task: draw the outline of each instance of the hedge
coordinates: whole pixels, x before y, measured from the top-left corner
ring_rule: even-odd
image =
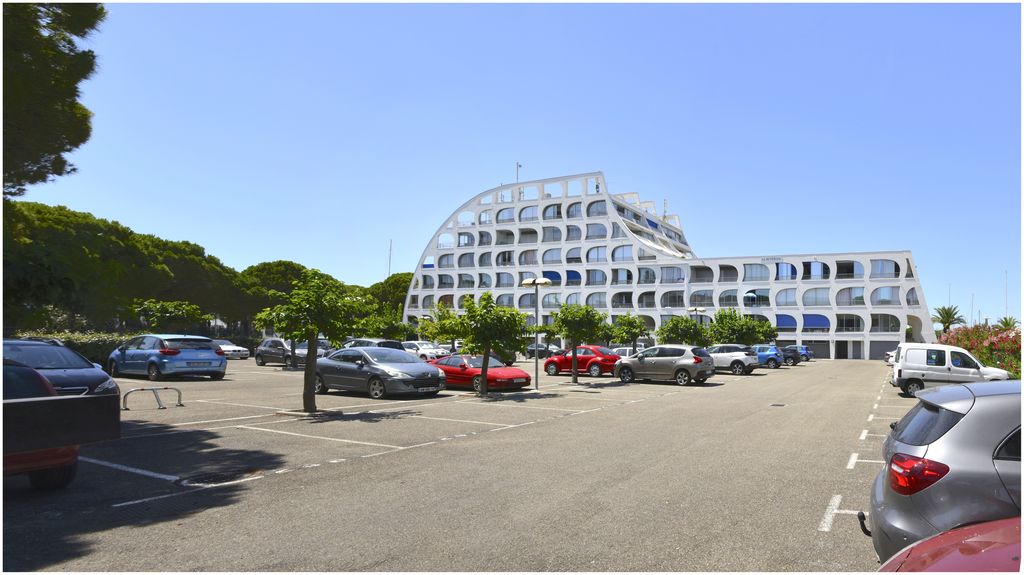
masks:
[[[97,363],[106,368],[109,356],[119,346],[132,338],[149,332],[128,333],[80,332],[62,331],[58,332],[26,331],[17,333],[15,337],[19,338],[30,337],[53,338],[59,339],[68,347],[78,352],[93,362]],[[226,336],[220,337],[208,336],[214,339],[227,339],[240,346],[248,348],[251,353],[262,340],[262,337],[236,336]]]

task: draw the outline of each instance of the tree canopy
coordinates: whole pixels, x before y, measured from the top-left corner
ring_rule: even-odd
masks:
[[[572,382],[576,383],[578,379],[578,365],[576,347],[584,342],[595,340],[604,333],[606,322],[606,315],[589,306],[578,304],[563,304],[558,311],[552,314],[552,330],[569,342],[572,356]]]
[[[479,395],[487,395],[487,373],[491,353],[497,351],[505,353],[525,352],[526,314],[514,309],[496,305],[490,291],[482,293],[478,303],[467,299],[463,321],[466,334],[465,349],[472,353],[479,353],[483,355]]]
[[[678,344],[682,343],[704,347],[710,344],[711,340],[708,328],[700,324],[692,318],[683,316],[673,316],[657,330],[657,338],[660,343]]]
[[[3,3],[3,141],[4,197],[24,195],[26,186],[43,182],[75,172],[75,168],[64,156],[85,143],[91,135],[91,112],[79,101],[80,93],[79,84],[94,72],[97,58],[92,51],[79,49],[76,41],[88,37],[106,17],[106,9],[100,4],[37,4]]]
[[[638,339],[649,335],[649,331],[646,324],[643,319],[630,313],[616,318],[613,328],[613,339],[626,343],[631,343],[633,353],[636,353],[636,343]]]
[[[752,345],[772,341],[777,338],[777,328],[766,321],[756,319],[750,316],[744,315],[734,308],[724,308],[717,311],[708,329],[709,343],[736,343],[744,345]]]
[[[947,333],[952,325],[966,325],[966,321],[962,315],[958,306],[942,306],[935,308],[935,312],[931,318],[933,322],[941,324],[943,333]]]

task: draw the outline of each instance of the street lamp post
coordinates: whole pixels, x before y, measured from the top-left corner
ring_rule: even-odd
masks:
[[[550,279],[542,277],[540,278],[529,278],[522,281],[522,287],[535,287],[535,344],[534,348],[535,368],[535,375],[534,380],[535,386],[535,390],[539,390],[539,327],[542,323],[542,317],[540,313],[539,286],[550,286],[552,283]]]

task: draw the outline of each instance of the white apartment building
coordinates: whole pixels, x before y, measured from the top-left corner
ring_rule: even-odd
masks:
[[[476,298],[490,290],[498,304],[521,309],[535,322],[535,287],[521,287],[523,280],[539,277],[551,279],[552,286],[541,288],[541,322],[548,323],[562,303],[583,303],[609,315],[611,320],[628,312],[643,318],[652,332],[673,315],[687,315],[701,322],[709,322],[719,308],[733,307],[747,315],[757,316],[779,327],[778,345],[801,344],[810,346],[819,358],[880,359],[903,340],[931,342],[936,338],[910,250],[713,258],[698,258],[688,244],[677,215],[657,215],[655,205],[634,193],[610,194],[601,171],[584,174],[504,185],[481,193],[463,204],[440,226],[423,251],[405,302],[405,320],[415,324],[441,302],[458,311],[466,297]]]

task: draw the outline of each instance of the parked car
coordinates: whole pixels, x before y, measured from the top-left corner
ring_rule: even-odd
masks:
[[[316,364],[316,393],[325,394],[330,389],[337,389],[364,392],[374,399],[382,399],[389,395],[406,394],[435,395],[446,387],[446,376],[441,369],[405,352],[386,347],[367,347],[346,348],[336,351],[324,358],[318,358]]]
[[[316,357],[323,357],[333,351],[331,343],[327,340],[322,338],[317,340],[317,346]],[[295,354],[299,363],[304,363],[305,359],[308,354],[308,341],[302,341],[295,344]]]
[[[355,338],[347,341],[341,347],[347,349],[357,347],[379,347],[395,349],[401,351],[405,351],[405,348],[400,341],[377,338]]]
[[[715,369],[726,369],[731,371],[734,375],[749,374],[753,372],[758,366],[758,357],[751,347],[738,344],[718,344],[707,349],[708,354],[712,357]]]
[[[79,453],[79,445],[70,445],[30,451],[6,453],[6,444],[3,460],[3,471],[5,476],[23,474],[27,474],[33,487],[43,490],[50,490],[64,488],[73,481],[76,472]],[[23,364],[5,357],[3,364],[3,401],[53,396],[59,394],[48,380],[39,372]]]
[[[119,394],[120,390],[115,381],[97,364],[91,362],[80,354],[62,345],[38,340],[7,339],[3,341],[3,356],[42,373],[59,395]]]
[[[804,345],[788,345],[782,349],[791,349],[795,350],[799,353],[801,361],[805,362],[809,361],[815,357],[813,350],[809,347]]]
[[[287,365],[291,362],[291,349],[287,341],[281,338],[265,338],[259,345],[254,352],[255,363],[259,366],[263,366],[267,363],[281,363]]]
[[[885,352],[884,362],[888,365],[893,367],[896,352],[895,349],[891,351]]]
[[[691,383],[702,383],[714,375],[715,366],[712,356],[702,347],[683,345],[666,344],[648,348],[634,356],[621,359],[614,367],[614,373],[622,382],[627,383],[637,380],[651,380],[674,381],[680,385],[687,385]]]
[[[593,377],[597,377],[605,373],[612,373],[616,362],[620,359],[619,355],[615,354],[609,349],[601,346],[589,345],[581,345],[576,348],[577,356],[577,370],[586,373]],[[572,371],[572,353],[568,350],[561,350],[544,362],[544,371],[550,375],[554,375],[564,371]]]
[[[634,354],[631,347],[615,347],[611,348],[613,353],[622,357],[627,357]],[[642,351],[642,349],[638,347],[637,352]]]
[[[441,348],[433,342],[427,341],[406,341],[402,343],[403,348],[411,354],[425,361],[433,360],[450,355],[448,351]]]
[[[901,389],[905,394],[914,395],[925,387],[978,381],[1006,380],[1011,376],[1006,370],[985,366],[965,349],[959,347],[939,344],[917,343],[902,343],[897,346],[891,383]]]
[[[883,564],[879,572],[1020,572],[1020,553],[1021,549],[1020,516],[974,524],[957,528],[917,542],[903,549]]]
[[[168,376],[177,375],[205,375],[215,380],[223,379],[226,369],[225,353],[210,338],[198,336],[163,334],[149,334],[133,338],[120,346],[111,353],[108,359],[110,375],[116,377],[122,374],[146,374],[151,381],[159,381]]]
[[[525,355],[527,359],[533,359],[535,356],[544,359],[550,357],[562,349],[552,344],[529,344],[526,349]]]
[[[449,342],[441,342],[438,346],[447,351],[451,354],[456,354],[460,352],[463,346],[463,340],[455,340],[454,346]]]
[[[246,359],[251,355],[247,348],[235,345],[231,341],[224,339],[216,339],[212,341],[224,352],[224,357],[228,359]]]
[[[484,355],[453,355],[429,362],[442,370],[446,376],[447,387],[472,387],[475,391],[480,391],[483,361]],[[517,368],[504,366],[500,359],[492,355],[488,363],[487,378],[487,389],[515,389],[527,387],[531,384],[531,376],[526,372]]]
[[[784,348],[778,348],[783,356],[783,363],[788,366],[795,366],[801,362],[801,357],[800,352],[794,349]]]
[[[783,353],[774,345],[756,345],[751,347],[757,355],[758,359],[758,364],[773,369],[779,368],[783,361]]]
[[[948,385],[920,391],[917,395],[918,402],[893,428],[881,449],[885,466],[875,478],[871,495],[870,530],[874,548],[880,561],[884,561],[908,545],[950,529],[968,524],[1020,515],[1020,437],[1021,415],[1020,380],[1002,382],[981,382]]]

